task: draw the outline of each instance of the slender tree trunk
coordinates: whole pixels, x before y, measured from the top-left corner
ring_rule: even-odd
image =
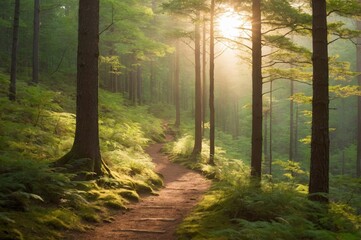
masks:
[[[296,110],[295,121],[294,132],[295,130],[294,139],[294,159],[295,161],[299,161],[298,154],[298,133],[299,117],[299,106],[297,102],[295,106]]]
[[[74,143],[71,151],[58,161],[59,164],[66,164],[71,160],[85,159],[89,161],[89,165],[87,170],[95,172],[98,176],[103,174],[102,167],[102,163],[99,144],[98,115],[98,65],[99,49],[98,45],[99,41],[99,0],[79,0],[79,7],[78,47],[77,64],[77,72],[76,127]]]
[[[272,123],[273,115],[273,80],[271,80],[270,83],[270,101],[269,118],[269,174],[272,175],[272,171],[273,155],[273,121]]]
[[[175,127],[179,128],[180,126],[180,92],[179,73],[180,67],[179,58],[180,56],[179,51],[180,53],[179,39],[177,39],[176,42],[175,62],[174,79],[174,88],[175,106],[176,114]]]
[[[294,103],[292,99],[290,99],[290,120],[289,145],[289,160],[292,161],[294,160],[294,123]],[[294,83],[291,79],[290,84],[290,96],[292,97],[294,93]]]
[[[202,87],[203,93],[203,100],[202,119],[202,130],[203,136],[205,131],[205,126],[207,111],[206,103],[207,101],[207,90],[206,85],[207,87],[206,80],[206,56],[207,56],[206,49],[207,42],[206,39],[206,16],[204,13],[203,17],[203,21],[202,38],[202,83],[203,89]]]
[[[262,74],[261,70],[262,62],[261,35],[261,0],[253,0],[252,9],[252,141],[251,164],[251,176],[259,179],[261,178],[262,162]]]
[[[142,78],[142,69],[140,63],[137,67],[137,90],[136,88],[137,94],[137,102],[140,106],[142,103],[142,81],[143,83]]]
[[[9,100],[14,101],[16,100],[16,84],[17,64],[17,59],[18,39],[19,20],[20,12],[20,0],[15,0],[14,18],[13,23],[13,38],[12,45],[11,66],[10,82],[9,89]]]
[[[268,119],[269,111],[265,111],[264,116],[263,122],[264,126],[263,132],[264,130],[263,139],[263,149],[264,155],[265,167],[267,167],[269,166],[269,158],[268,141]],[[268,168],[268,174],[270,174],[270,169]]]
[[[165,81],[163,85],[163,91],[161,92],[167,92],[167,100],[166,102],[170,105],[174,104],[174,91],[172,91],[174,88],[174,68],[175,66],[174,59],[173,55],[169,55],[169,70],[167,74],[167,78],[165,79],[169,79],[169,81]]]
[[[34,84],[38,84],[39,80],[39,42],[40,22],[40,0],[34,0],[34,15],[33,28],[34,26],[33,33],[33,59],[32,78],[32,83]]]
[[[358,106],[357,113],[357,150],[356,169],[356,177],[361,177],[361,96],[358,96],[357,99],[357,108]],[[361,72],[361,37],[358,37],[357,40],[357,46],[356,44],[357,50],[356,55],[357,62],[356,69],[357,67],[357,72]],[[357,20],[357,29],[361,31],[361,20]],[[361,86],[361,75],[358,75],[358,85]]]
[[[326,0],[312,0],[312,14],[313,18],[312,23],[313,53],[312,59],[313,61],[313,89],[312,112],[311,160],[309,188],[309,199],[322,202],[328,202],[328,197],[324,195],[320,195],[317,193],[329,193],[329,101],[328,82],[329,74],[328,70],[327,27]]]
[[[201,74],[201,68],[200,45],[200,24],[199,22],[200,18],[200,14],[198,10],[195,25],[195,99],[195,140],[194,145],[193,152],[192,152],[195,156],[200,154],[202,149],[202,97]]]
[[[128,73],[128,99],[130,103],[133,103],[133,97],[134,99],[133,94],[134,94],[133,89],[134,81],[133,77],[134,73],[133,75],[133,69],[132,71],[131,66]]]
[[[214,59],[214,24],[215,4],[215,0],[211,0],[210,24],[210,55],[209,60],[210,64],[209,69],[210,86],[209,91],[209,98],[210,120],[210,154],[209,161],[211,165],[215,165],[214,159],[215,151],[215,118],[214,97],[214,70],[215,66]]]
[[[154,91],[156,84],[155,80],[154,65],[154,60],[152,59],[150,63],[150,94],[151,98],[150,100],[153,104],[155,101],[155,89]]]
[[[137,71],[136,66],[133,66],[132,69],[132,105],[136,106],[137,104],[137,100],[138,96],[137,92],[138,88]]]

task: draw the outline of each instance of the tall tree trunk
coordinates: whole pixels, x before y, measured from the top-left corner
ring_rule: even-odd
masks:
[[[291,98],[290,100],[290,120],[289,145],[289,160],[292,161],[294,160],[294,123],[294,104],[293,100]],[[294,83],[291,79],[290,84],[290,96],[292,97],[294,93]]]
[[[175,60],[174,79],[174,90],[175,106],[176,114],[175,127],[179,128],[180,126],[180,86],[179,79],[180,73],[179,75],[180,65],[179,58],[180,56],[179,51],[180,53],[179,39],[177,39],[176,42]]]
[[[263,132],[264,130],[263,139],[263,147],[264,157],[265,167],[268,167],[269,165],[269,158],[268,141],[268,119],[269,111],[265,111],[263,121],[264,127]],[[267,170],[269,170],[268,174],[270,174],[270,169]]]
[[[312,0],[312,14],[313,18],[312,23],[313,53],[312,59],[313,63],[313,89],[312,112],[311,160],[309,187],[309,199],[322,202],[328,202],[328,196],[318,194],[329,193],[329,96],[328,87],[329,69],[328,71],[327,27],[326,0]]]
[[[299,117],[299,107],[298,103],[296,103],[295,108],[295,117],[294,136],[294,161],[299,161],[298,154],[298,133]]]
[[[137,104],[137,100],[138,96],[137,91],[138,87],[137,72],[137,66],[132,66],[132,74],[131,72],[132,76],[132,105],[136,106]]]
[[[357,113],[357,150],[356,169],[356,175],[357,177],[361,177],[361,96],[358,96],[357,99],[357,108],[358,106]],[[357,72],[361,72],[361,37],[357,37],[357,42],[356,49],[357,47],[356,54],[357,64],[356,69],[357,67]],[[357,20],[357,29],[361,31],[361,20]],[[361,75],[358,75],[358,85],[361,86]]]
[[[202,103],[203,101],[202,118],[202,130],[203,136],[205,131],[205,126],[207,110],[207,104],[206,106],[207,98],[207,90],[206,85],[207,87],[206,80],[206,58],[207,54],[206,49],[207,42],[206,37],[206,16],[204,13],[203,17],[203,21],[202,38],[202,83],[203,89],[202,87],[203,93],[203,98]]]
[[[79,0],[79,7],[78,47],[77,66],[77,78],[76,121],[76,127],[74,143],[71,151],[57,162],[61,164],[66,164],[71,160],[84,159],[89,160],[88,171],[94,171],[98,176],[103,174],[102,167],[102,163],[99,144],[98,115],[98,64],[99,50],[98,46],[99,40],[99,0]]]
[[[128,74],[128,99],[131,104],[133,101],[133,97],[134,99],[133,94],[134,94],[133,89],[134,81],[133,74],[134,76],[133,71],[131,67],[127,70],[129,71]]]
[[[198,10],[197,15],[195,22],[195,99],[195,140],[194,145],[193,152],[192,152],[195,156],[200,154],[202,149],[202,97],[201,74],[201,68],[200,45],[200,41],[201,43],[200,34],[200,14]]]
[[[10,82],[9,89],[9,100],[14,101],[16,100],[16,83],[17,63],[17,59],[18,39],[19,20],[20,12],[20,0],[15,0],[14,16],[13,25],[13,38],[12,45],[11,66]]]
[[[142,69],[140,63],[137,67],[137,90],[136,88],[137,92],[137,102],[140,106],[142,103],[142,81],[143,83],[142,78]]]
[[[262,74],[261,70],[262,62],[261,35],[261,0],[253,0],[252,9],[252,141],[251,164],[251,176],[259,179],[261,178],[262,162]]]
[[[215,0],[211,0],[210,24],[210,51],[209,64],[210,62],[209,71],[210,86],[209,91],[209,99],[210,121],[210,136],[209,134],[210,142],[210,154],[209,161],[211,165],[215,164],[214,160],[215,150],[215,118],[214,97],[214,70],[215,66],[214,61],[215,56],[214,55],[214,24],[215,4]]]
[[[154,66],[154,62],[153,58],[150,62],[150,99],[151,97],[150,102],[153,103],[154,103],[156,99],[155,98],[156,94],[155,96],[155,89],[156,85],[155,76]]]
[[[272,123],[273,115],[273,81],[271,78],[270,85],[270,97],[269,116],[269,174],[272,175],[272,171],[273,155],[273,121]]]
[[[40,0],[34,0],[34,8],[33,33],[33,59],[32,78],[32,83],[36,85],[39,81],[39,42],[40,22]]]

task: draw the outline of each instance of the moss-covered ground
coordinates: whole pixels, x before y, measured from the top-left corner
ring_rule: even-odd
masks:
[[[361,239],[361,218],[359,212],[361,200],[359,196],[361,192],[359,179],[331,176],[331,182],[330,203],[327,205],[307,200],[307,172],[301,168],[299,163],[289,162],[275,163],[281,170],[280,176],[264,175],[261,184],[256,184],[251,180],[249,166],[240,160],[227,158],[227,149],[217,149],[216,154],[216,166],[211,166],[206,163],[209,155],[207,141],[203,143],[203,152],[197,160],[191,157],[193,138],[189,135],[179,136],[176,142],[168,144],[166,151],[171,155],[174,161],[185,165],[215,179],[212,188],[193,211],[178,228],[178,239],[185,240],[189,239],[240,240],[263,240],[276,239],[289,240],[296,239],[309,240],[313,239],[332,240],[340,239],[349,240]]]
[[[75,123],[75,88],[70,80],[62,79],[52,79],[52,84],[40,84],[36,86],[31,86],[22,81],[18,82],[17,100],[11,103],[7,98],[7,93],[9,78],[6,74],[0,73],[0,112],[0,239],[60,239],[65,231],[72,230],[85,231],[91,223],[106,221],[112,221],[112,212],[126,209],[128,201],[139,201],[139,193],[151,193],[162,184],[161,178],[153,171],[154,167],[144,149],[151,141],[160,141],[164,138],[162,122],[150,114],[148,107],[134,107],[128,106],[120,94],[115,94],[100,90],[99,104],[100,118],[100,140],[102,157],[113,173],[113,179],[106,176],[87,181],[73,181],[73,175],[52,167],[51,163],[65,154],[71,147],[73,142]]]

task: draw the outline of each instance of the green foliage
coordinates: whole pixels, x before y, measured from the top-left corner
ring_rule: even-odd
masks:
[[[177,229],[178,239],[294,239],[357,239],[361,237],[361,218],[351,206],[359,208],[360,183],[357,181],[346,178],[341,182],[339,178],[331,180],[333,187],[331,193],[332,203],[328,206],[313,202],[307,199],[308,186],[299,183],[307,183],[307,175],[299,162],[287,161],[278,161],[274,162],[277,171],[283,172],[283,177],[275,178],[265,175],[260,186],[253,183],[250,179],[250,168],[239,160],[232,160],[222,157],[217,157],[217,167],[208,166],[212,174],[218,181],[214,183],[212,188],[194,210]],[[166,151],[172,155],[174,160],[194,169],[202,171],[207,168],[206,164],[207,154],[196,162],[189,157],[192,150],[193,138],[189,135],[184,135],[175,142],[166,146]],[[206,142],[203,148],[207,148]]]
[[[178,230],[181,239],[303,239],[356,239],[361,237],[360,227],[360,216],[355,214],[353,209],[343,204],[333,203],[328,206],[309,201],[304,193],[298,192],[292,185],[285,182],[277,183],[262,181],[262,187],[256,186],[249,180],[249,175],[243,171],[239,172],[237,168],[232,171],[227,171],[222,181],[215,183],[212,189],[205,197],[189,217],[187,217]]]
[[[151,193],[163,184],[161,178],[153,171],[154,167],[144,149],[153,140],[163,140],[164,135],[161,121],[149,113],[147,107],[124,107],[122,96],[100,91],[100,139],[103,158],[111,168],[113,178],[103,177],[96,180],[79,182],[73,180],[73,175],[65,173],[50,166],[52,161],[64,155],[72,147],[75,123],[75,115],[67,110],[73,111],[74,97],[74,88],[60,84],[53,88],[65,90],[56,92],[44,85],[34,86],[29,86],[20,81],[18,85],[18,97],[16,102],[8,102],[6,94],[0,94],[0,238],[5,239],[59,239],[63,230],[85,230],[86,224],[99,222],[107,218],[111,211],[125,209],[128,201],[139,201],[139,193]],[[7,86],[8,80],[0,73],[0,85]],[[89,171],[83,174],[94,174]]]
[[[305,181],[304,176],[307,180],[308,175],[302,168],[300,162],[290,161],[291,160],[286,161],[276,160],[278,161],[274,161],[273,164],[276,165],[280,166],[284,173],[283,172],[283,177],[285,177],[284,181],[287,181],[291,183],[298,183],[302,181],[302,180]]]

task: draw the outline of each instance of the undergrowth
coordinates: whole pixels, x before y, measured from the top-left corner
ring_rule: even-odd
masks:
[[[51,167],[51,163],[65,154],[71,147],[73,142],[75,122],[75,110],[74,88],[63,86],[68,92],[56,92],[46,85],[30,86],[20,81],[18,85],[17,101],[9,102],[5,91],[0,92],[0,239],[58,239],[62,237],[62,232],[69,230],[83,231],[89,228],[89,224],[102,221],[112,221],[111,215],[114,210],[126,209],[126,204],[130,201],[139,201],[139,193],[153,193],[155,189],[162,185],[162,179],[153,171],[154,167],[148,155],[144,152],[144,148],[153,141],[162,141],[164,137],[161,121],[151,115],[146,107],[125,107],[122,96],[104,91],[100,91],[100,139],[102,155],[114,174],[114,178],[104,177],[89,181],[73,181],[73,175],[61,172]],[[7,89],[9,76],[0,73],[0,89]]]
[[[190,157],[193,145],[192,136],[186,135],[181,137],[174,143],[167,145],[166,151],[172,155],[173,160],[194,169],[205,173],[217,179],[210,190],[194,210],[183,222],[177,230],[178,239],[198,239],[237,240],[246,239],[255,240],[282,239],[286,240],[299,239],[305,240],[313,239],[328,240],[341,239],[361,239],[361,218],[355,210],[358,206],[360,189],[359,180],[350,187],[346,187],[347,183],[353,183],[348,180],[333,179],[334,188],[340,189],[329,196],[332,201],[328,206],[308,200],[307,195],[307,186],[298,182],[304,180],[306,172],[302,171],[299,165],[285,162],[282,166],[284,178],[274,179],[270,175],[265,175],[262,181],[261,187],[254,185],[250,178],[250,168],[240,160],[226,158],[223,150],[219,148],[216,160],[217,166],[210,166],[206,164],[208,155],[206,142],[204,141],[202,157],[196,161]],[[351,190],[348,194],[346,189]]]

